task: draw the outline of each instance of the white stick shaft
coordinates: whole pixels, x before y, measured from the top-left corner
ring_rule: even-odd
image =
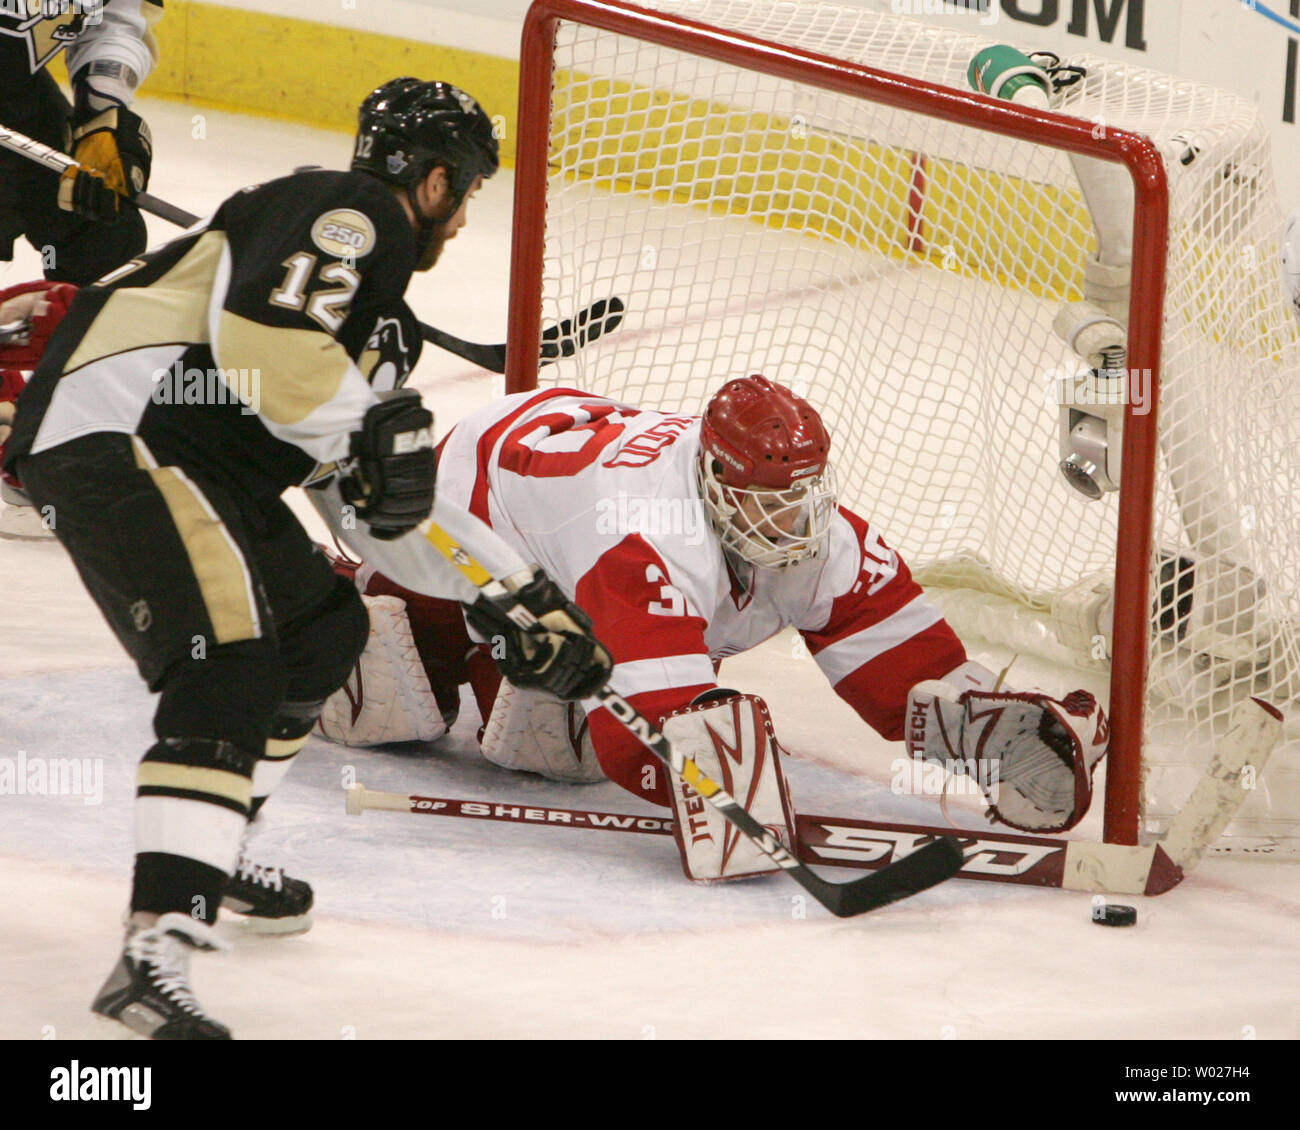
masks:
[[[436,494],[431,520],[465,548],[474,559],[496,579],[503,580],[528,570],[528,565],[516,551],[494,530],[471,513]]]
[[[62,172],[71,167],[76,166],[77,162],[67,155],[61,153],[38,141],[0,125],[0,146],[24,156],[55,172]]]

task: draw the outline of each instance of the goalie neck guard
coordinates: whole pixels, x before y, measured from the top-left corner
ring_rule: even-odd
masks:
[[[699,477],[701,493],[713,527],[727,551],[760,568],[785,568],[822,555],[836,509],[835,486],[829,458],[830,440],[817,410],[790,390],[758,374],[729,381],[709,401],[702,420]]]

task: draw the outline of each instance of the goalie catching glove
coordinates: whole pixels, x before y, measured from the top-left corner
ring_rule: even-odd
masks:
[[[1059,701],[1041,693],[993,692],[997,677],[977,663],[965,663],[943,679],[920,682],[909,693],[905,741],[910,755],[944,765],[952,771],[975,775],[990,806],[990,816],[1020,830],[1031,832],[1060,832],[1075,826],[1087,811],[1091,801],[1093,770],[1108,748],[1109,724],[1092,694],[1078,689]]]
[[[592,633],[592,622],[580,608],[568,600],[554,582],[538,569],[529,581],[509,596],[497,598],[485,596],[463,607],[470,626],[486,640],[503,675],[518,687],[542,689],[563,700],[579,700],[590,696],[608,681],[612,668],[610,653]],[[510,615],[517,602],[531,615],[519,618],[522,624]]]
[[[368,524],[370,535],[379,540],[393,540],[412,530],[428,517],[434,502],[436,467],[432,413],[423,406],[418,391],[405,388],[379,394],[382,399],[367,410],[361,430],[351,435],[351,456],[338,486],[343,497]]]

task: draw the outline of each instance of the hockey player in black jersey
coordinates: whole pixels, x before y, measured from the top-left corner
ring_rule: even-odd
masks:
[[[420,333],[402,295],[413,270],[431,268],[444,242],[464,224],[470,197],[499,164],[491,123],[477,102],[451,85],[398,78],[363,102],[353,170],[301,172],[234,194],[204,224],[80,290],[19,401],[8,459],[70,553],[88,589],[158,699],[154,743],[139,768],[136,805],[136,862],[126,951],[94,1003],[95,1010],[156,1038],[228,1038],[227,1029],[204,1013],[188,987],[188,953],[216,945],[212,929],[223,896],[243,910],[282,879],[239,860],[246,825],[304,744],[326,697],[343,684],[367,638],[366,611],[352,582],[337,578],[280,496],[299,483],[343,540],[420,590],[473,603],[479,595],[413,531],[437,504],[431,415],[403,384],[418,356]],[[566,698],[586,696],[608,677],[609,661],[583,616],[538,574],[534,579],[544,633],[507,641],[514,654],[525,653],[534,682]],[[305,910],[311,891],[304,884],[283,894],[290,911]]]
[[[129,199],[147,187],[152,157],[150,134],[143,120],[130,108],[136,89],[156,63],[157,49],[151,30],[163,14],[162,0],[67,0],[54,4],[0,4],[0,124],[73,156],[83,168],[58,175],[15,153],[0,150],[0,260],[12,260],[14,241],[23,235],[41,254],[46,278],[79,284],[88,283],[146,248],[145,222]],[[49,62],[65,50],[75,98],[71,106],[47,70]]]

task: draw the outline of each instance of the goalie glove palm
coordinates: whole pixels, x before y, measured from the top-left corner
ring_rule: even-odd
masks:
[[[372,536],[380,540],[394,540],[418,526],[430,513],[434,501],[436,468],[432,414],[423,406],[418,391],[405,388],[381,394],[381,400],[369,408],[362,422],[362,430],[351,435],[351,457],[338,486],[345,501],[356,507],[358,515],[366,521]]]
[[[549,577],[537,570],[533,579],[507,598],[480,597],[474,604],[465,606],[468,623],[488,641],[502,674],[518,687],[542,689],[563,700],[578,700],[590,696],[607,682],[613,665],[609,652],[593,633],[591,619],[565,596]],[[536,619],[530,626],[522,626],[508,613],[517,601]]]
[[[909,693],[906,743],[910,754],[976,776],[994,817],[1015,828],[1031,832],[1060,832],[1075,826],[1091,804],[1093,768],[1106,752],[1109,735],[1108,721],[1093,695],[1079,689],[1059,701],[1041,693],[959,691],[948,682],[935,680],[918,683]]]

